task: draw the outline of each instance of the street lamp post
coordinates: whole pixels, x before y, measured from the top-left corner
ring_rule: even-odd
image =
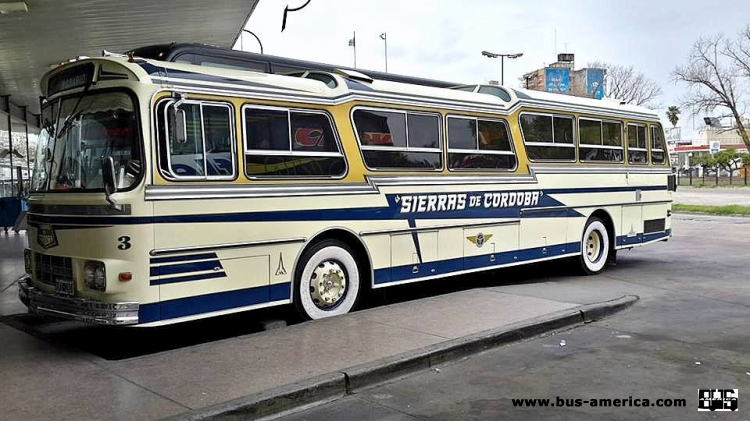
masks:
[[[482,51],[482,55],[491,58],[501,58],[501,85],[504,85],[504,58],[515,59],[521,57],[524,53],[504,54],[499,54],[493,53],[486,51]]]

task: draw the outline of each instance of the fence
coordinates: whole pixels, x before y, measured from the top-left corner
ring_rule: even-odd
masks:
[[[750,170],[745,171],[744,168],[733,173],[714,171],[710,174],[706,174],[706,170],[699,178],[697,169],[681,171],[677,171],[678,186],[693,186],[697,187],[710,186],[748,186],[750,174]]]

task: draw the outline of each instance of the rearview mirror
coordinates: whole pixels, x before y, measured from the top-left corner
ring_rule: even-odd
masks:
[[[111,195],[117,192],[116,172],[113,158],[109,156],[101,159],[101,164],[103,185],[107,202],[116,210],[121,210],[121,206],[112,199]]]
[[[187,142],[186,114],[185,110],[179,108],[178,104],[172,104],[169,109],[170,118],[169,119],[171,123],[170,131],[174,134],[174,138],[177,143],[183,144]]]
[[[117,192],[116,174],[113,157],[109,156],[101,159],[101,163],[102,167],[102,176],[105,193],[108,196]]]

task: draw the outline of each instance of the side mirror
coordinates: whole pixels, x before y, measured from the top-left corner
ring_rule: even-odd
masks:
[[[109,156],[101,159],[102,172],[102,177],[106,200],[115,209],[120,210],[121,206],[116,203],[111,197],[111,195],[117,192],[116,172],[113,158]]]
[[[116,173],[113,157],[109,156],[101,159],[101,163],[102,167],[102,175],[105,192],[108,195],[110,195],[117,192]]]
[[[171,123],[170,127],[170,131],[174,134],[174,138],[177,143],[183,144],[187,142],[186,114],[185,110],[181,109],[177,103],[170,105],[169,112],[169,119]]]

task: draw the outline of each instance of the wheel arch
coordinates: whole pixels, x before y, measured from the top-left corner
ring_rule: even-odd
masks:
[[[616,238],[617,232],[614,224],[613,219],[609,213],[604,209],[598,208],[589,216],[589,220],[594,217],[600,218],[604,224],[610,235],[608,236],[610,237],[609,242],[610,251],[614,249],[616,245]]]
[[[297,254],[292,269],[291,287],[293,292],[296,282],[299,260],[308,249],[321,241],[328,239],[332,239],[340,241],[350,247],[356,254],[354,257],[357,262],[363,265],[363,269],[360,275],[364,278],[360,285],[363,292],[370,289],[374,278],[374,272],[371,255],[362,238],[356,233],[350,229],[345,227],[330,227],[316,233],[306,241]],[[294,301],[294,294],[290,294],[290,301]]]

